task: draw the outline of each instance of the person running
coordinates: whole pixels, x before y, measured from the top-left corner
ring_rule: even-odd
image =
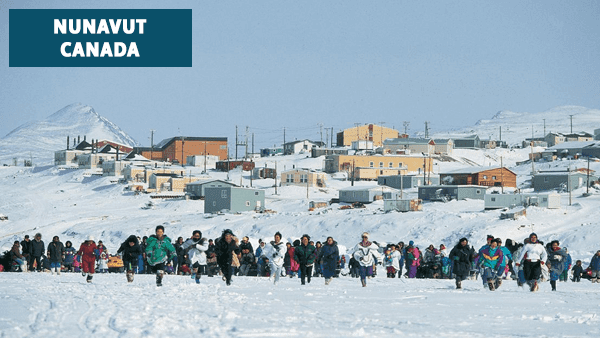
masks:
[[[263,251],[263,256],[268,259],[268,261],[270,268],[270,276],[273,276],[273,280],[274,284],[277,284],[282,273],[285,258],[286,250],[286,245],[281,241],[282,237],[281,232],[276,232],[274,236],[274,240],[267,245]]]
[[[231,230],[227,229],[222,232],[222,236],[216,241],[215,246],[215,252],[217,256],[217,262],[223,274],[227,286],[231,285],[233,255],[240,255],[240,250],[238,245],[239,241],[235,236]]]
[[[492,240],[489,245],[481,250],[479,256],[479,265],[481,269],[481,275],[484,286],[487,285],[491,291],[495,290],[501,285],[498,281],[499,276],[501,276],[503,272],[503,265],[504,255],[501,249],[498,247],[499,241],[495,240]]]
[[[529,243],[525,244],[516,261],[516,265],[519,266],[521,262],[524,258],[523,265],[524,278],[530,287],[530,291],[534,292],[540,289],[538,283],[541,273],[541,264],[545,264],[547,257],[547,253],[543,245],[539,243],[537,234],[531,233],[529,237]]]
[[[142,253],[141,247],[140,247],[138,239],[135,235],[131,235],[122,243],[117,251],[117,255],[118,254],[122,253],[122,258],[123,262],[126,272],[126,278],[129,283],[133,282],[134,278],[134,273],[138,265],[139,257]]]
[[[470,271],[473,258],[471,252],[471,248],[469,247],[467,238],[462,237],[456,245],[451,251],[449,257],[453,264],[453,269],[452,271],[455,276],[456,284],[456,289],[462,289],[462,281],[466,279],[470,275]]]
[[[371,278],[373,275],[373,267],[375,263],[375,259],[380,262],[382,261],[382,258],[378,251],[379,247],[375,244],[369,241],[369,235],[366,231],[362,235],[362,241],[355,246],[353,255],[355,259],[359,262],[361,268],[359,268],[362,286],[366,288],[366,281],[367,277]]]
[[[94,272],[95,274],[96,251],[97,247],[94,241],[94,237],[90,235],[84,243],[82,243],[79,249],[78,254],[81,258],[82,276],[87,276],[86,281],[91,284]]]
[[[316,249],[313,245],[309,244],[310,239],[310,235],[304,234],[301,239],[301,244],[294,250],[295,259],[299,264],[300,273],[301,277],[301,285],[305,285],[305,280],[310,284],[314,262],[316,258]]]
[[[187,253],[192,268],[192,272],[191,276],[198,285],[200,282],[201,275],[207,273],[207,259],[206,252],[209,248],[207,239],[202,237],[202,232],[199,230],[194,230],[191,238],[187,239],[182,245],[181,248]]]
[[[559,245],[560,244],[558,240],[551,241],[551,247],[548,253],[548,259],[546,263],[550,271],[550,282],[552,289],[552,291],[556,291],[556,282],[565,269],[565,262],[567,259],[567,254],[565,250],[560,248]]]
[[[147,246],[145,250],[148,263],[152,272],[156,274],[156,281],[157,287],[162,286],[162,281],[165,271],[166,263],[176,257],[176,251],[171,242],[170,238],[164,234],[164,227],[160,225],[155,228],[155,235],[150,236],[147,241]]]
[[[594,283],[600,283],[600,250],[598,250],[595,255],[591,259],[589,267],[591,271],[591,282]]]

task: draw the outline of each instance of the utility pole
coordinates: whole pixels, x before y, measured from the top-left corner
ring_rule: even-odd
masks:
[[[427,121],[425,121],[425,137],[426,139],[429,138],[429,125],[428,127],[429,122]]]
[[[589,180],[590,170],[590,157],[588,153],[587,163],[588,162],[587,168],[587,172],[586,189],[586,196],[589,196],[589,188],[590,184]]]
[[[248,157],[248,140],[249,128],[250,127],[246,126],[245,143],[245,155],[244,159],[245,161]]]
[[[181,165],[183,168],[184,164],[184,160],[185,162],[184,155],[184,151],[185,137],[183,136],[181,136],[182,141],[181,156],[182,157],[181,161]]]
[[[325,147],[328,148],[330,147],[328,143],[329,143],[329,128],[327,128],[325,129],[326,133],[326,137],[325,138],[326,142]]]
[[[503,140],[502,139],[502,128],[503,127],[499,126],[499,141]]]
[[[534,136],[534,127],[532,124],[532,129],[531,130],[532,136],[531,136],[533,140]]]
[[[354,169],[355,164],[355,160],[353,160],[352,165],[351,180],[351,186],[354,186],[354,175],[355,167]]]
[[[404,130],[404,134],[407,135],[408,135],[408,129],[410,122],[408,121],[403,121]]]
[[[238,128],[236,124],[236,144],[235,149],[236,147],[235,155],[235,159],[237,162],[238,156],[238,147],[241,146],[245,146],[246,148],[246,155],[247,157],[248,133],[248,127],[246,127],[246,140],[245,142],[241,142],[239,141],[238,132]],[[244,160],[246,158],[245,156]]]
[[[275,176],[274,181],[275,179],[275,186],[274,184],[275,190],[275,195],[277,195],[277,161],[275,161]]]
[[[207,144],[205,140],[204,145],[204,172],[206,175],[207,163]]]
[[[381,130],[380,137],[380,142],[383,147],[383,130],[385,122],[379,122],[380,124],[380,132]]]
[[[333,149],[333,141],[334,133],[334,129],[332,126],[331,131],[331,144],[330,144]]]
[[[501,161],[501,169],[500,167],[501,173],[501,193],[503,194],[504,192],[503,187],[504,189],[503,174],[503,158],[502,156],[500,157]]]
[[[308,200],[309,198],[309,178],[308,180],[309,174],[309,169],[307,169],[306,180],[306,186],[307,190],[306,191],[306,196]]]
[[[153,158],[153,137],[155,130],[152,129],[150,130],[151,134],[151,138],[150,136],[151,142],[151,157],[150,159],[152,162]]]
[[[323,124],[321,123],[318,124],[320,128],[320,141],[322,145],[323,143]]]
[[[252,133],[252,154],[256,153],[255,152],[254,145],[254,133]]]
[[[284,148],[284,156],[285,154],[285,150],[284,146],[285,148],[286,138],[286,129],[287,128],[283,127],[283,143],[282,147]]]
[[[570,131],[572,135],[573,132],[573,116],[575,115],[569,115],[570,117]]]
[[[235,157],[237,161],[237,157],[238,153],[237,155],[238,145],[238,129],[237,125],[235,126],[236,130],[236,139],[235,144],[236,142],[235,153]]]
[[[547,136],[546,135],[546,119],[543,119],[543,137]]]

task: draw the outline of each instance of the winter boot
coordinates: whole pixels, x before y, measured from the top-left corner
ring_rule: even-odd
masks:
[[[361,279],[362,286],[365,287],[367,286],[366,281],[365,279]]]
[[[85,278],[86,274],[82,269],[81,275],[82,273],[82,277],[83,275]]]
[[[158,270],[156,276],[156,283],[158,287],[162,286],[162,281],[164,272],[162,270]]]
[[[55,268],[51,268],[50,271],[52,276],[53,275],[55,274]]]
[[[550,281],[550,283],[552,287],[552,291],[556,291],[556,281]]]
[[[456,289],[462,289],[461,281],[457,280],[456,283]]]
[[[129,283],[133,282],[134,278],[134,276],[133,272],[129,272],[126,274],[127,280]]]
[[[226,285],[229,286],[231,285],[231,279],[227,279],[226,281]]]
[[[530,291],[533,292],[537,291],[539,288],[537,282],[538,281],[532,281],[534,282],[530,282]]]
[[[194,277],[196,284],[200,284],[200,274],[195,274]]]
[[[488,281],[488,286],[490,291],[495,291],[495,287],[494,282],[490,281],[489,283]]]
[[[87,278],[86,279],[87,282],[90,283],[92,282],[92,278],[93,278],[92,274],[88,274]]]
[[[498,289],[499,287],[499,285],[500,287],[502,283],[502,279],[498,278],[495,282],[495,288]]]

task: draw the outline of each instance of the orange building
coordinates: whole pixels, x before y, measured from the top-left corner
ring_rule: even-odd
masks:
[[[226,160],[228,154],[227,137],[173,137],[162,141],[153,147],[137,147],[133,149],[139,154],[151,160],[160,161],[177,162],[185,165],[187,160],[187,156],[205,155],[210,155],[219,156],[219,160]]]
[[[398,138],[400,134],[397,130],[373,124],[367,124],[346,129],[337,134],[337,146],[351,146],[353,141],[362,140],[373,141],[373,146],[382,146],[385,139],[390,138]]]

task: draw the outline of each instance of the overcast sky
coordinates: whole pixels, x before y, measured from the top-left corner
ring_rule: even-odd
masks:
[[[288,141],[297,138],[320,139],[319,124],[338,131],[358,123],[381,123],[401,129],[403,121],[410,121],[409,133],[422,131],[427,120],[433,132],[472,125],[479,119],[489,118],[500,110],[539,112],[559,105],[577,105],[599,109],[600,79],[600,1],[266,1],[119,1],[88,2],[84,1],[0,1],[0,137],[27,121],[42,119],[71,103],[78,102],[93,106],[97,112],[118,125],[143,145],[149,145],[149,129],[156,129],[155,140],[176,136],[228,136],[233,143],[236,123],[242,132],[247,125],[255,135],[256,148],[282,143],[285,126]],[[9,68],[8,35],[8,8],[191,8],[193,12],[193,68]]]

